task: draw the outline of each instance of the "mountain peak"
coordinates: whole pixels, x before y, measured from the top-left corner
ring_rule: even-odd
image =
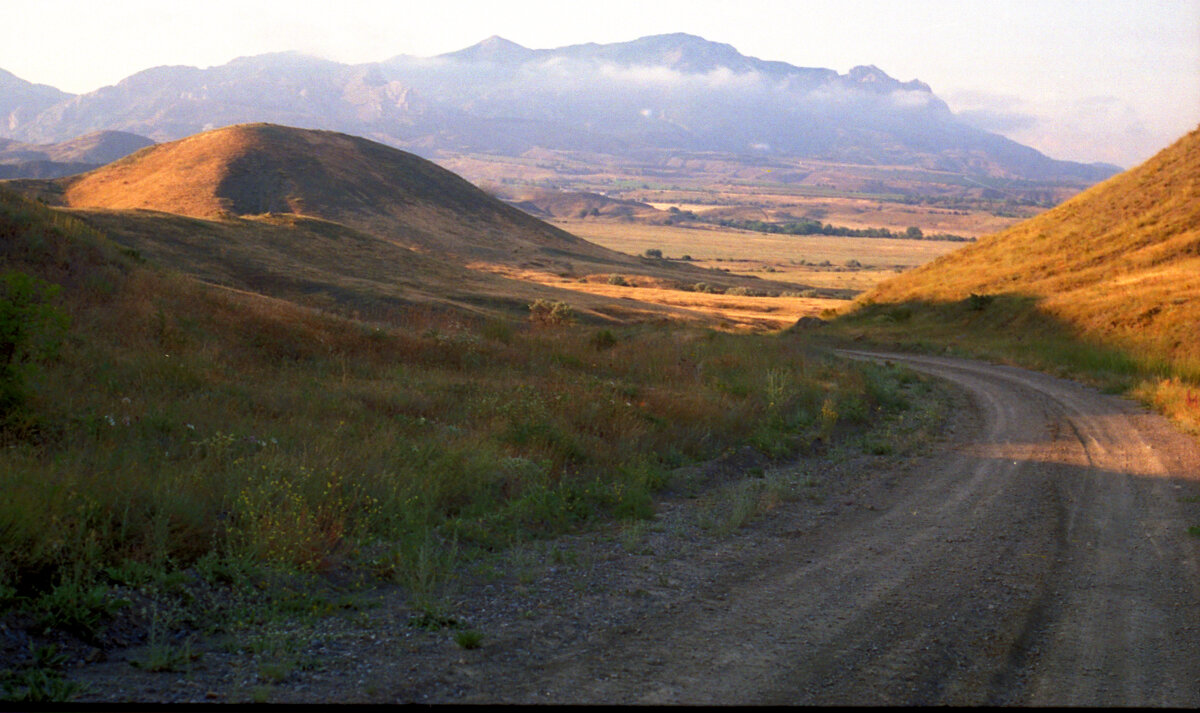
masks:
[[[710,45],[723,46],[730,46],[724,44],[708,40],[700,36],[688,33],[680,32],[644,36],[633,41],[635,42],[656,45],[675,45],[706,46]]]
[[[862,88],[881,93],[888,93],[899,90],[916,91],[931,93],[931,88],[926,84],[918,80],[912,80],[908,82],[901,82],[895,79],[874,65],[860,65],[851,69],[846,76],[849,81]]]
[[[527,59],[532,55],[534,51],[497,35],[493,35],[476,44],[459,51],[441,55],[441,57],[465,61],[480,61],[498,63],[518,62]]]
[[[892,81],[896,81],[883,71],[874,65],[862,65],[851,68],[848,75],[852,80],[863,83],[879,83]]]

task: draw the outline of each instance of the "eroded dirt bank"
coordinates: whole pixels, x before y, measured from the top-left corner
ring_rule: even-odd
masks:
[[[447,598],[447,610],[484,635],[480,649],[461,650],[448,634],[411,628],[411,604],[381,592],[378,606],[292,636],[300,665],[263,688],[262,661],[212,648],[185,673],[144,673],[117,659],[78,672],[94,700],[221,700],[425,702],[1137,705],[1200,706],[1200,559],[1200,540],[1186,531],[1200,520],[1200,449],[1161,419],[1115,397],[1032,372],[953,359],[846,353],[855,358],[890,359],[950,383],[955,392],[941,396],[951,410],[934,453],[917,456],[848,454],[765,472],[789,493],[752,526],[724,533],[700,500],[681,498],[665,503],[652,523],[531,545]]]

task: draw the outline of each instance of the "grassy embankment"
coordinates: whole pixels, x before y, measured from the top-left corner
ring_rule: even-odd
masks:
[[[117,602],[113,587],[160,581],[176,572],[252,589],[271,579],[264,572],[352,574],[396,580],[419,594],[446,571],[452,557],[564,531],[595,518],[645,518],[653,513],[652,494],[669,481],[672,468],[749,444],[774,457],[804,451],[846,424],[868,424],[881,411],[903,409],[899,374],[884,368],[834,362],[811,350],[799,335],[743,336],[696,329],[640,327],[606,330],[567,324],[472,323],[452,313],[416,311],[399,324],[373,325],[246,293],[217,289],[153,267],[72,217],[0,190],[0,272],[7,277],[0,301],[28,316],[23,331],[3,333],[15,369],[4,373],[11,390],[0,429],[0,614],[96,639]]]
[[[1194,433],[1200,433],[1200,131],[1195,131],[1147,162],[1085,192],[1061,206],[884,283],[863,296],[835,325],[835,334],[913,349],[955,352],[1001,360],[1091,381],[1110,391],[1134,396],[1157,408]]]

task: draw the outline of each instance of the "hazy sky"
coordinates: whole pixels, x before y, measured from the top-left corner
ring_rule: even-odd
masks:
[[[585,4],[560,0],[469,2],[458,0],[388,1],[162,0],[0,0],[7,8],[0,23],[0,67],[24,79],[78,93],[112,84],[141,69],[168,63],[208,67],[240,56],[295,49],[343,62],[373,62],[400,54],[428,56],[461,49],[495,33],[532,49],[588,42],[617,42],[657,33],[686,32],[732,45],[745,55],[844,72],[858,64],[874,64],[899,80],[922,79],[955,110],[981,126],[1004,134],[1057,158],[1135,165],[1200,124],[1200,0],[707,0],[602,0]]]

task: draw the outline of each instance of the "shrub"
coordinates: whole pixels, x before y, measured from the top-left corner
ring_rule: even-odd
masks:
[[[616,274],[611,274],[607,280],[607,284],[614,285],[622,286],[626,286],[629,284],[622,275]]]
[[[598,351],[602,351],[611,348],[617,344],[617,338],[610,330],[604,329],[593,333],[588,342]]]
[[[663,259],[663,254],[661,249],[651,248],[644,251],[644,256],[648,258]]]
[[[566,302],[538,299],[529,306],[530,312],[530,321],[536,324],[545,325],[560,325],[570,323],[574,321],[573,309]]]
[[[975,311],[981,311],[987,308],[994,300],[995,296],[991,295],[971,293],[967,299],[967,303],[970,310]]]

